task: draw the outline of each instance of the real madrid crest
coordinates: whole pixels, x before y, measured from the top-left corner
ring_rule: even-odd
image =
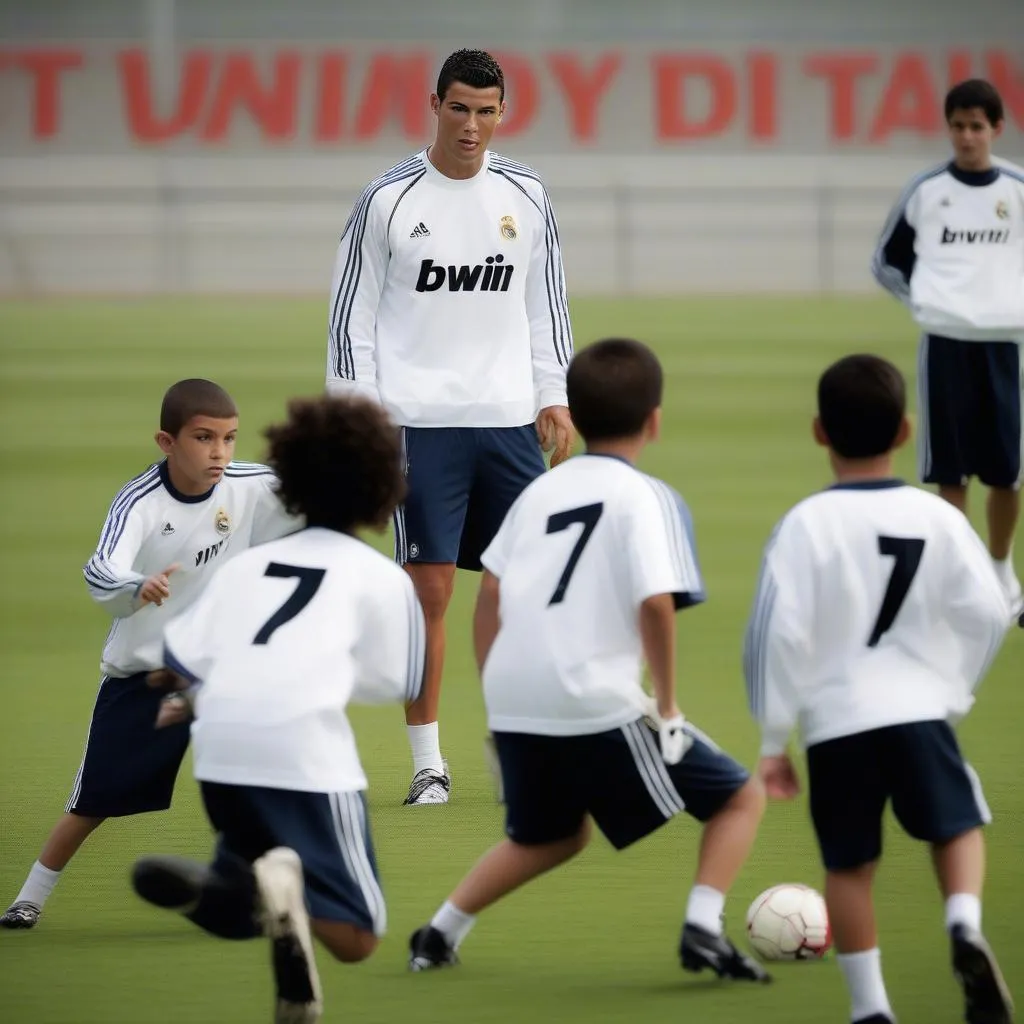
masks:
[[[516,240],[518,236],[518,232],[514,218],[510,215],[501,216],[499,227],[499,231],[503,239],[510,241]]]
[[[996,216],[1000,219],[1004,220],[1009,219],[1009,208],[1006,202],[1001,200],[996,203],[995,210]]]
[[[217,532],[222,535],[229,534],[231,527],[231,520],[229,515],[225,509],[222,507],[217,510],[215,517],[215,527]]]

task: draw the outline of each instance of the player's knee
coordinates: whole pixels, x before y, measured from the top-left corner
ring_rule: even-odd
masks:
[[[454,568],[447,565],[431,565],[417,565],[410,572],[424,615],[428,622],[442,620],[452,595],[454,580]]]
[[[747,815],[758,820],[763,816],[766,805],[766,791],[763,783],[757,776],[751,776],[732,796],[726,806],[729,810]]]
[[[357,963],[370,957],[380,943],[378,937],[370,931],[351,925],[338,922],[326,922],[320,921],[313,924],[317,937],[334,958],[343,963]]]

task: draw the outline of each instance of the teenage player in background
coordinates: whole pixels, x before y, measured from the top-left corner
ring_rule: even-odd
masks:
[[[802,501],[781,520],[768,543],[747,636],[744,663],[750,706],[762,732],[760,772],[770,797],[789,798],[799,793],[799,782],[785,749],[797,722],[807,754],[811,813],[826,871],[825,892],[839,963],[851,996],[851,1017],[858,1024],[891,1024],[895,1020],[884,985],[872,899],[872,881],[882,850],[882,820],[887,801],[907,834],[930,845],[943,896],[954,971],[965,992],[968,1024],[1009,1024],[1011,1002],[994,957],[981,932],[981,898],[984,869],[983,825],[991,819],[976,774],[963,759],[953,727],[972,706],[975,690],[1006,635],[1010,605],[982,542],[961,512],[939,498],[893,478],[893,451],[909,437],[904,382],[895,366],[875,356],[857,355],[838,361],[820,377],[814,437],[828,448],[836,484]]]
[[[726,895],[747,858],[765,805],[762,785],[681,716],[675,697],[675,612],[705,600],[688,509],[674,489],[634,468],[639,454],[659,434],[663,371],[649,348],[630,339],[607,339],[582,350],[569,365],[567,384],[572,417],[587,445],[586,452],[538,479],[523,492],[483,556],[484,573],[475,613],[474,637],[488,717],[500,762],[506,808],[506,839],[486,853],[427,924],[411,937],[410,968],[419,971],[457,963],[456,951],[480,912],[523,884],[571,859],[587,846],[592,818],[617,850],[632,845],[684,810],[704,824],[695,883],[688,898],[678,950],[683,969],[754,981],[768,980],[763,967],[736,949],[723,933],[722,916]],[[645,661],[652,679],[654,699],[647,697],[640,683]]]
[[[1024,383],[1020,344],[1024,341],[1024,169],[992,156],[992,146],[1003,129],[1003,104],[996,89],[985,80],[968,80],[951,88],[944,106],[954,158],[920,174],[908,184],[884,226],[872,264],[878,282],[907,305],[922,331],[918,363],[918,455],[921,480],[938,485],[939,494],[962,511],[967,510],[968,482],[974,476],[989,488],[987,504],[988,548],[1013,609],[1013,616],[1024,626],[1024,598],[1012,561],[1012,547],[1020,510],[1020,489],[1024,474],[1024,426],[1022,422]]]
[[[148,857],[136,863],[134,887],[148,902],[181,912],[213,935],[233,939],[269,937],[277,991],[276,1024],[304,1024],[318,1019],[323,1006],[311,939],[313,933],[338,960],[355,963],[371,955],[386,925],[364,795],[367,784],[345,708],[350,702],[413,701],[421,686],[425,636],[422,614],[411,580],[398,566],[355,536],[360,527],[384,529],[404,491],[399,433],[377,402],[326,397],[291,402],[286,423],[268,429],[269,462],[278,475],[284,506],[307,521],[307,529],[239,555],[215,578],[198,602],[166,627],[165,665],[188,686],[196,717],[193,732],[194,770],[210,822],[219,836],[211,866],[175,857]]]
[[[480,570],[479,558],[521,490],[545,470],[541,447],[553,450],[553,466],[569,456],[574,437],[565,397],[565,369],[573,350],[557,225],[547,192],[535,170],[489,151],[490,140],[505,111],[503,70],[489,53],[460,49],[445,60],[430,102],[437,124],[434,143],[383,173],[364,190],[343,232],[334,268],[328,330],[327,388],[330,393],[360,392],[380,400],[403,430],[409,492],[395,516],[396,556],[411,575],[426,616],[428,640],[426,677],[421,698],[405,712],[414,770],[406,804],[447,803],[452,782],[441,751],[437,721],[445,647],[444,619],[458,567]]]
[[[190,739],[187,725],[156,732],[152,729],[160,697],[146,684],[146,674],[162,666],[162,630],[168,617],[190,607],[216,571],[233,555],[251,545],[280,537],[302,524],[286,513],[275,493],[276,479],[266,465],[232,461],[239,421],[235,403],[221,387],[204,379],[187,379],[174,384],[164,395],[156,441],[165,458],[126,484],[113,499],[95,552],[83,569],[90,596],[114,619],[101,656],[102,677],[88,733],[86,748],[65,811],[52,830],[13,905],[0,918],[3,928],[32,928],[65,867],[88,837],[107,818],[167,809],[171,803],[176,776]]]

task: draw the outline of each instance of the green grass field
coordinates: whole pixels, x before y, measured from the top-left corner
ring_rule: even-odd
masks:
[[[324,307],[319,301],[171,301],[0,305],[0,424],[3,698],[0,720],[0,904],[13,899],[52,822],[61,812],[81,754],[107,622],[87,597],[80,573],[116,488],[157,456],[151,439],[162,390],[180,376],[211,376],[232,390],[242,410],[239,458],[261,457],[261,427],[282,413],[287,396],[321,389]],[[370,779],[373,822],[390,914],[389,934],[373,960],[353,968],[320,958],[329,1022],[470,1024],[528,1022],[678,1021],[784,1023],[846,1021],[846,997],[835,961],[783,967],[771,988],[732,987],[681,973],[675,955],[678,928],[695,861],[697,829],[684,819],[620,856],[599,839],[576,863],[509,899],[480,920],[456,971],[416,977],[405,972],[405,942],[479,853],[501,835],[501,817],[482,758],[483,712],[471,661],[468,627],[476,579],[461,577],[453,605],[441,737],[454,777],[453,801],[446,807],[401,808],[410,766],[400,709],[358,710],[352,714]],[[748,765],[757,753],[740,676],[740,644],[764,539],[786,507],[827,482],[827,462],[808,437],[816,376],[831,359],[858,349],[887,354],[913,375],[915,335],[899,306],[886,300],[727,299],[694,301],[577,301],[573,311],[578,344],[611,333],[632,333],[657,347],[668,374],[664,440],[645,456],[644,468],[677,486],[693,509],[710,602],[680,617],[679,702],[687,714]],[[141,853],[161,851],[204,856],[212,843],[189,771],[183,771],[172,812],[109,823],[93,837],[65,874],[35,932],[0,933],[0,1018],[13,1024],[168,1024],[175,1021],[248,1024],[270,1019],[271,984],[264,945],[221,943],[138,901],[127,884],[130,864]],[[1009,639],[961,735],[994,807],[985,926],[1019,1002],[1024,1000],[1024,805],[1019,738],[1024,717],[1024,632]],[[958,991],[949,972],[941,911],[925,852],[892,831],[878,885],[884,968],[901,1024],[937,1024],[961,1020]],[[727,906],[731,931],[740,935],[746,905],[761,889],[783,880],[819,884],[821,873],[804,803],[770,807],[756,849]],[[899,461],[905,476],[915,476],[912,451]]]

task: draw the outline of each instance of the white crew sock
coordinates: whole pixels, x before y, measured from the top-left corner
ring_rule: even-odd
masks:
[[[61,872],[47,868],[37,860],[31,868],[29,873],[17,898],[16,902],[29,902],[42,909],[60,877]]]
[[[946,928],[950,931],[955,924],[962,924],[975,931],[980,931],[982,912],[980,897],[967,893],[954,893],[949,896],[945,905]]]
[[[476,916],[464,912],[447,900],[436,913],[430,923],[436,929],[444,935],[446,940],[453,949],[457,949],[463,940],[475,924]]]
[[[686,923],[694,924],[715,935],[722,935],[722,916],[724,909],[725,895],[710,886],[698,884],[691,889],[687,904],[685,918]]]
[[[877,947],[869,950],[850,954],[838,954],[837,960],[844,976],[851,999],[851,1017],[854,1021],[880,1014],[892,1017],[892,1011],[885,988],[881,967],[880,951]]]
[[[407,732],[413,759],[413,775],[427,768],[443,773],[444,765],[439,744],[439,729],[437,721],[423,725],[407,725]]]

